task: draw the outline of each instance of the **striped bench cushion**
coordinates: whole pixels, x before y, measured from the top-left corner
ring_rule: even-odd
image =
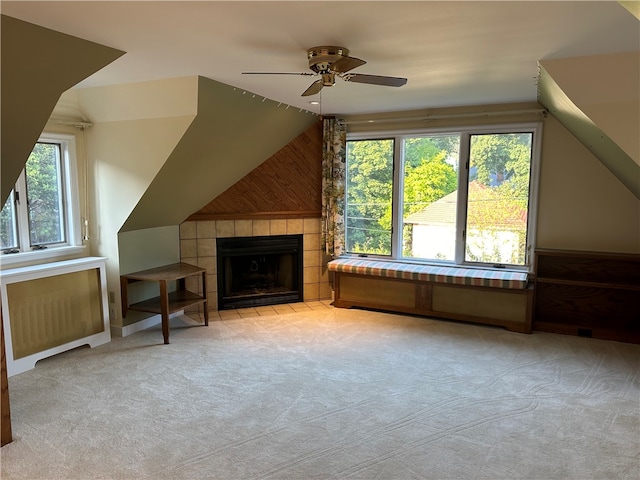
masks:
[[[500,288],[523,289],[527,287],[528,281],[528,272],[505,271],[473,268],[440,266],[413,264],[356,258],[339,258],[328,262],[328,271],[412,280],[439,283]]]

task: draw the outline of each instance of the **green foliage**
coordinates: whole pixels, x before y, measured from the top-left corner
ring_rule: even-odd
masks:
[[[59,144],[37,143],[25,165],[26,192],[19,192],[20,202],[24,205],[28,204],[28,219],[30,235],[30,241],[32,245],[63,241],[63,236],[61,220],[61,194],[60,161]],[[2,248],[15,247],[14,240],[14,223],[16,212],[10,195],[0,214],[0,237]]]
[[[347,232],[348,240],[347,250],[353,252],[389,255],[391,251],[393,164],[393,140],[366,140],[350,142],[347,150],[348,160]],[[434,201],[455,190],[457,178],[454,168],[446,162],[448,153],[441,148],[444,137],[418,137],[405,140],[404,148],[405,168],[404,191],[404,216],[419,211]]]
[[[471,157],[470,168],[475,171],[470,180],[477,180],[481,185],[494,186],[507,185],[502,191],[506,193],[510,191],[509,196],[517,198],[523,208],[527,207],[526,203],[528,199],[532,135],[528,133],[518,134],[493,134],[473,135],[471,143]]]
[[[29,206],[29,218],[31,241],[31,245],[59,241],[61,232],[60,217],[60,204],[59,153],[58,146],[54,144],[37,143],[28,160],[25,167],[26,171],[27,187]]]
[[[14,240],[15,229],[14,224],[14,211],[12,207],[12,195],[10,195],[0,213],[0,248],[4,249],[8,248],[12,248],[17,246]]]
[[[420,211],[433,202],[456,190],[457,186],[457,175],[452,166],[445,161],[446,151],[441,151],[436,153],[432,156],[423,158],[417,166],[405,168],[404,193],[404,216]]]
[[[471,146],[471,167],[475,169],[477,174],[475,178],[480,187],[470,184],[467,223],[467,239],[468,245],[473,239],[482,254],[473,254],[467,245],[467,258],[472,260],[499,263],[521,264],[525,263],[526,237],[526,220],[527,216],[530,176],[531,134],[502,134],[474,135]],[[517,237],[517,246],[507,258],[501,258],[505,255],[497,247],[505,243],[504,236],[507,232]]]
[[[347,154],[347,183],[348,181],[346,208],[347,250],[352,252],[390,254],[391,250],[391,232],[389,224],[385,225],[379,222],[386,212],[391,210],[393,175],[393,140],[389,139],[381,140],[348,141]]]

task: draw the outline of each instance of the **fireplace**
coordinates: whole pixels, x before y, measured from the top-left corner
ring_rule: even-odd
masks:
[[[280,235],[273,236],[217,238],[217,260],[218,306],[219,310],[288,303],[303,301],[303,235]]]

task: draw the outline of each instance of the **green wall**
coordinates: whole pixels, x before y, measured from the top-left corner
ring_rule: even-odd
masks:
[[[67,35],[1,14],[1,66],[2,78],[0,84],[2,104],[0,124],[2,141],[1,148],[1,199],[4,204],[38,138],[42,132],[61,94],[82,80],[121,56],[124,52]]]
[[[260,164],[317,121],[317,116],[308,112],[304,112],[255,96],[240,89],[198,76],[197,115],[172,152],[122,227],[123,231],[166,225],[176,225],[201,208]]]

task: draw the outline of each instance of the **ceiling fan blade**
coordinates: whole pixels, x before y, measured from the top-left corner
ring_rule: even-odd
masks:
[[[320,92],[324,86],[323,83],[322,79],[319,79],[312,83],[307,90],[304,91],[301,96],[309,96],[314,95]]]
[[[345,56],[334,62],[331,66],[331,70],[337,73],[345,73],[353,69],[362,65],[366,64],[366,61],[353,57]]]
[[[408,82],[406,78],[382,76],[363,74],[348,74],[341,78],[346,81],[351,82],[361,83],[377,85],[399,87],[404,85]]]
[[[242,74],[255,75],[288,75],[309,76],[313,76],[317,75],[315,73],[305,72],[299,72],[301,73],[293,72],[242,72]]]

